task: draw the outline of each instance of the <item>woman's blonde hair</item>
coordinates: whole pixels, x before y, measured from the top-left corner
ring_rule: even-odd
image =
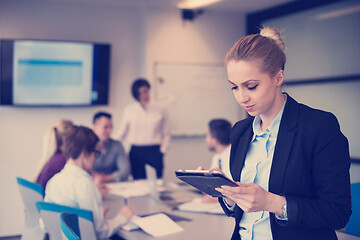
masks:
[[[262,63],[262,71],[268,73],[272,76],[278,73],[279,70],[284,70],[285,66],[286,58],[285,52],[284,54],[285,45],[278,30],[269,27],[261,30],[262,31],[258,34],[249,35],[242,38],[237,42],[233,46],[227,53],[225,57],[225,66],[231,61],[256,61],[260,60]]]
[[[36,178],[39,175],[42,169],[46,163],[60,148],[63,144],[63,137],[66,132],[70,130],[74,126],[72,122],[70,120],[62,119],[61,119],[56,122],[55,122],[53,126],[46,131],[43,138],[43,151],[41,159],[38,168]]]

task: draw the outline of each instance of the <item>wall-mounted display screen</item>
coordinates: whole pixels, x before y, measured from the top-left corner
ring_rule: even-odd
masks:
[[[36,106],[78,106],[99,105],[108,104],[109,73],[110,57],[110,45],[81,42],[57,41],[35,40],[1,40],[0,71],[0,101],[1,105]]]

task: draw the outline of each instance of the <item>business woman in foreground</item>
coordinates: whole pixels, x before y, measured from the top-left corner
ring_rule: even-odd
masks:
[[[298,102],[282,91],[285,63],[284,44],[278,31],[271,28],[264,28],[260,33],[243,37],[227,53],[225,61],[229,81],[238,104],[248,112],[251,117],[236,123],[232,129],[230,163],[230,168],[233,179],[239,183],[237,187],[223,186],[217,190],[227,197],[218,199],[226,214],[235,218],[235,226],[232,239],[253,240],[302,240],[306,239],[323,240],[337,239],[335,230],[343,228],[348,221],[351,214],[350,179],[349,174],[350,162],[348,141],[341,131],[336,117],[331,113],[311,108]]]

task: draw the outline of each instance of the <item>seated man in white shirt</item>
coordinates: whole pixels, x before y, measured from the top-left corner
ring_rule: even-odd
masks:
[[[228,178],[232,179],[230,171],[229,163],[230,155],[230,132],[232,127],[230,122],[224,119],[214,119],[209,122],[207,131],[206,136],[206,142],[208,146],[209,150],[215,152],[215,154],[212,159],[210,169],[218,168],[223,171]],[[217,198],[213,198],[207,194],[203,199],[203,202],[217,202]]]

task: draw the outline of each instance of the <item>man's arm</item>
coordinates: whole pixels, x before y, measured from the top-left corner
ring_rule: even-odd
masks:
[[[129,160],[121,143],[120,142],[116,142],[117,151],[116,158],[117,171],[115,171],[112,175],[114,181],[127,181],[130,174],[130,165]]]

